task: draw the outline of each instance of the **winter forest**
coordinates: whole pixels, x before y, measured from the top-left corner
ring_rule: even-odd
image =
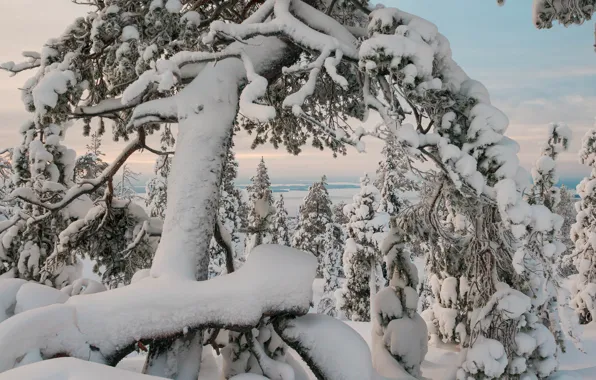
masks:
[[[361,0],[71,0],[85,12],[37,48],[0,65],[0,75],[22,78],[17,90],[29,120],[20,126],[4,119],[0,129],[20,141],[15,145],[0,140],[0,380],[151,380],[399,380],[422,379],[477,380],[596,379],[596,262],[596,123],[585,135],[570,127],[560,106],[561,117],[541,125],[539,149],[530,152],[508,132],[509,116],[492,103],[488,89],[455,61],[459,54],[435,23],[411,13],[397,1],[376,4]],[[346,199],[336,199],[328,176],[311,181],[295,213],[285,192],[274,191],[273,158],[260,157],[246,186],[239,185],[238,135],[250,136],[252,150],[269,147],[300,158],[308,148],[328,155],[316,165],[330,176],[345,157],[355,155],[375,170],[351,173],[360,182],[342,190]],[[596,0],[534,0],[523,5],[528,25],[555,40],[561,31],[588,24],[596,8]],[[577,187],[562,185],[562,157],[569,157],[585,171]],[[130,160],[140,154],[151,158],[153,170],[142,194],[136,189],[142,175]],[[488,0],[494,12],[520,5]],[[84,150],[68,146],[73,134],[85,140]],[[106,154],[106,146],[119,148],[116,156]],[[452,0],[452,8],[475,7]],[[507,76],[516,71],[514,52]],[[380,146],[377,156],[370,155],[371,146]],[[523,164],[530,153],[532,166]]]

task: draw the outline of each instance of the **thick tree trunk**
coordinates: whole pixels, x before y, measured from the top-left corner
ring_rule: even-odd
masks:
[[[176,97],[179,116],[179,130],[175,154],[169,179],[167,210],[161,240],[152,265],[151,275],[155,277],[168,276],[175,278],[206,280],[208,276],[209,246],[213,233],[219,198],[219,187],[221,179],[223,161],[226,155],[226,147],[231,134],[238,107],[238,88],[245,76],[243,65],[239,59],[227,59],[214,65],[207,67]]]
[[[179,129],[175,153],[169,178],[167,207],[161,240],[151,268],[151,276],[203,281],[208,279],[209,247],[215,227],[219,198],[219,190],[226,151],[238,109],[239,89],[246,79],[246,73],[242,61],[237,58],[229,58],[206,66],[193,81],[175,96],[178,111]],[[199,375],[202,344],[202,332],[195,332],[175,340],[153,342],[145,367],[146,373],[178,380],[196,380]],[[250,58],[257,73],[269,78],[279,75],[281,68],[296,59],[295,49],[274,37],[259,37],[246,44],[237,43],[229,46],[242,51]]]

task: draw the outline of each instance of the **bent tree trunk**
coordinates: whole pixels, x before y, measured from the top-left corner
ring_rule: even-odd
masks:
[[[205,67],[191,83],[175,96],[179,124],[176,149],[169,178],[167,211],[161,240],[151,267],[151,276],[204,281],[208,278],[209,246],[215,226],[219,199],[219,190],[224,159],[238,109],[239,89],[246,81],[246,74],[242,60],[235,58],[229,58]],[[192,331],[181,337],[171,340],[153,342],[144,373],[181,380],[197,380],[200,368],[202,337],[202,331]],[[234,44],[229,47],[241,51],[250,58],[257,73],[269,79],[276,77],[284,66],[293,62],[297,57],[294,49],[277,38],[259,37],[249,44]]]

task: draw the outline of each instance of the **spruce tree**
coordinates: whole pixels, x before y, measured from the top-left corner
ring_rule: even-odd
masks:
[[[251,178],[251,183],[247,188],[249,200],[248,221],[245,249],[245,256],[249,255],[251,250],[255,247],[262,244],[271,244],[273,236],[271,226],[273,213],[273,199],[270,180],[263,157],[257,168],[257,174]]]
[[[288,213],[285,207],[283,195],[281,194],[274,204],[275,210],[275,214],[272,225],[273,238],[272,241],[275,244],[290,246],[290,238],[288,225],[287,223]]]
[[[370,321],[370,308],[371,298],[377,293],[377,281],[382,278],[381,269],[381,256],[379,245],[384,235],[383,231],[387,223],[386,214],[377,213],[380,200],[379,190],[371,184],[368,175],[361,179],[361,190],[353,199],[353,203],[346,206],[345,211],[349,219],[347,226],[348,238],[346,242],[343,258],[343,267],[346,278],[338,305],[348,318],[354,321]]]
[[[571,305],[579,316],[581,323],[588,323],[593,320],[596,313],[596,251],[594,239],[596,232],[596,189],[594,185],[596,181],[596,128],[587,132],[582,141],[582,147],[579,153],[579,162],[592,168],[589,176],[584,178],[576,188],[581,200],[576,204],[577,214],[576,220],[571,229],[571,238],[575,245],[573,252],[574,262],[578,272],[572,291],[572,300]]]
[[[342,250],[345,243],[347,234],[347,230],[346,226],[349,221],[349,219],[344,212],[344,209],[346,205],[345,201],[341,201],[333,206],[333,222],[338,225],[339,225],[341,233]],[[345,278],[345,273],[344,275],[342,260],[340,260],[339,271],[338,276],[341,278]],[[343,258],[343,252],[341,256]]]
[[[296,248],[311,253],[318,259],[319,263],[318,276],[322,276],[322,264],[323,254],[325,250],[324,243],[324,236],[327,224],[332,222],[332,212],[331,208],[332,204],[326,186],[326,178],[324,175],[320,181],[315,183],[309,187],[309,191],[302,204],[299,209],[299,221],[295,232],[292,239],[292,245]]]
[[[224,235],[229,236],[233,251],[232,255],[235,263],[238,263],[239,243],[238,231],[240,227],[240,217],[238,213],[240,204],[240,193],[235,184],[238,168],[238,163],[235,158],[235,154],[232,148],[233,144],[228,150],[224,165],[222,176],[222,182],[220,186],[220,193],[218,217],[220,226],[227,230],[222,233],[222,238],[225,239]],[[226,250],[213,237],[210,246],[210,263],[209,267],[210,277],[214,277],[218,275],[227,273],[226,264]]]
[[[335,292],[339,289],[340,285],[339,279],[340,275],[340,270],[342,266],[342,258],[344,242],[342,229],[340,225],[332,222],[327,224],[324,239],[324,246],[325,250],[323,255],[322,268],[324,282],[323,295],[318,306],[318,313],[326,314],[332,316],[337,316]]]
[[[555,213],[557,207],[560,201],[560,189],[555,186],[559,180],[556,164],[556,160],[561,152],[567,150],[571,139],[571,131],[568,126],[562,123],[551,123],[548,127],[548,136],[547,141],[543,147],[541,156],[536,162],[532,169],[533,185],[530,191],[529,203],[546,207],[551,213]],[[559,255],[565,250],[565,246],[558,240],[561,230],[555,233],[542,233],[536,241],[543,246],[539,251],[539,260],[529,259],[535,261],[535,270],[543,270],[544,266],[549,266],[548,272],[558,276],[558,269]],[[547,290],[547,302],[535,302],[535,306],[542,317],[544,325],[550,329],[560,347],[564,350],[564,342],[565,338],[561,329],[558,301],[558,291],[554,290]],[[514,259],[515,263],[521,259]]]

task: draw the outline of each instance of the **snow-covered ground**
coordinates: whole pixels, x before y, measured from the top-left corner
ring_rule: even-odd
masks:
[[[560,370],[549,380],[573,380],[596,379],[596,330],[596,322],[582,327],[584,353],[578,350],[570,340],[566,342],[566,352],[561,355]],[[425,378],[431,380],[446,380],[451,379],[460,362],[458,348],[452,345],[441,344],[440,346],[429,346],[429,350],[422,365],[422,373]],[[221,367],[221,360],[212,350],[205,348],[203,355],[203,367],[199,380],[220,380],[219,368]],[[371,322],[356,322],[346,321],[345,323],[361,335],[367,343],[371,345]],[[123,360],[117,367],[130,371],[139,372],[142,368],[144,361],[144,356],[135,356]],[[313,284],[313,300],[316,306],[321,297],[323,286],[323,279],[316,279]],[[298,376],[295,380],[317,380],[294,352],[291,360],[299,362],[304,366],[306,377]]]

